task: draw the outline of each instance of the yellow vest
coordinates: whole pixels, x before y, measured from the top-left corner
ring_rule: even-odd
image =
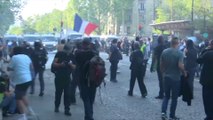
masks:
[[[146,48],[146,44],[143,44],[140,49],[142,53],[144,53]]]

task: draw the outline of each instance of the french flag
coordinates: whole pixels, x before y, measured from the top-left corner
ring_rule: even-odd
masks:
[[[77,14],[75,14],[74,23],[74,30],[73,28],[74,31],[87,34],[89,36],[98,26],[97,25],[84,20]]]

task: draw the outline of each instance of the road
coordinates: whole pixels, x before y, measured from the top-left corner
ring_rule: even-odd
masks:
[[[133,98],[126,95],[129,87],[130,72],[129,67],[129,59],[127,56],[123,56],[123,60],[119,64],[119,69],[120,73],[117,74],[118,83],[113,83],[109,82],[109,75],[106,78],[107,83],[105,87],[102,86],[100,90],[98,90],[94,106],[94,116],[95,120],[160,120],[161,110],[161,106],[162,100],[158,100],[153,97],[158,96],[158,81],[155,73],[150,73],[148,64],[147,72],[145,78],[145,83],[147,87],[148,92],[148,96],[146,98],[142,98],[139,91],[137,83],[135,85],[134,94]],[[45,94],[42,98],[38,96],[39,92],[38,79],[36,82],[37,86],[36,87],[36,93],[33,95],[28,95],[32,107],[40,120],[83,120],[84,116],[84,112],[83,105],[82,101],[79,96],[79,90],[76,95],[77,99],[77,104],[71,106],[72,117],[68,117],[63,114],[63,104],[61,104],[60,111],[59,113],[54,113],[54,95],[55,91],[54,84],[54,75],[50,72],[49,68],[55,54],[48,54],[49,58],[47,66],[47,69],[45,73],[45,81],[46,85]],[[201,87],[198,81],[199,80],[195,80],[194,87],[194,98],[192,102],[192,106],[189,106],[179,98],[178,102],[177,111],[176,110],[177,116],[184,120],[201,120],[205,117],[202,101]],[[109,74],[109,67],[110,65],[108,61],[106,61],[107,73]],[[101,56],[106,60],[107,54],[101,52]],[[12,117],[16,120],[14,116],[4,120],[12,120]]]

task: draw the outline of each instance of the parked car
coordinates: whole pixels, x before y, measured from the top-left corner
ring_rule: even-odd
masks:
[[[75,32],[71,33],[70,32],[67,36],[67,40],[70,42],[72,42],[72,40],[75,40],[83,37],[83,34]]]

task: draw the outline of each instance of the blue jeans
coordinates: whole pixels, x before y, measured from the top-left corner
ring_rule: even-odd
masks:
[[[0,108],[8,107],[8,111],[11,113],[15,113],[16,107],[16,103],[15,94],[10,95],[12,96],[6,96],[4,97],[2,102],[0,104]]]
[[[165,94],[162,105],[162,113],[166,113],[168,104],[170,97],[171,96],[173,96],[171,97],[172,99],[170,109],[170,118],[174,118],[175,117],[175,113],[177,105],[177,100],[179,95],[180,87],[180,80],[175,80],[171,78],[167,77],[164,77],[164,88]],[[171,94],[170,96],[170,92]]]

